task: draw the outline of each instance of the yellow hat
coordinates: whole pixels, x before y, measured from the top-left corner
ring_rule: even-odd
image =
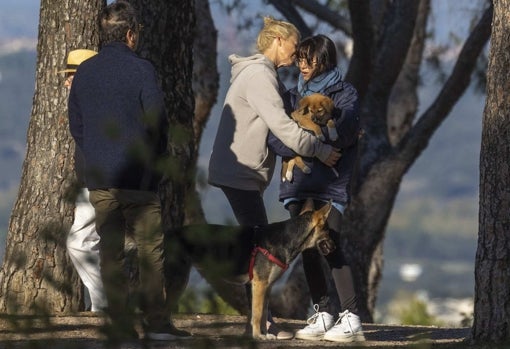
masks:
[[[88,59],[97,54],[97,52],[92,50],[84,49],[78,49],[70,51],[67,58],[66,69],[57,72],[59,73],[63,73],[76,72],[78,66],[84,61]]]

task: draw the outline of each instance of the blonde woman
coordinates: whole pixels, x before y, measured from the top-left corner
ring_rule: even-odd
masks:
[[[257,48],[259,52],[247,57],[243,57],[233,54],[229,58],[231,65],[231,84],[226,96],[209,164],[209,183],[221,189],[227,198],[239,224],[249,226],[268,224],[263,198],[264,191],[270,182],[275,166],[275,154],[268,149],[267,138],[270,131],[288,147],[297,153],[306,156],[315,157],[328,166],[334,165],[339,158],[339,153],[332,146],[322,143],[315,137],[299,128],[286,114],[281,95],[286,91],[276,72],[278,68],[289,66],[294,63],[294,56],[300,37],[297,28],[290,23],[265,17],[264,25],[257,38]],[[268,334],[273,335],[278,339],[291,339],[294,334],[277,329],[269,315]]]

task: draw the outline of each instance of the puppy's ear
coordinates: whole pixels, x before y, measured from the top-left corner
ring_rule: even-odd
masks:
[[[334,103],[332,99],[328,97],[325,97],[321,102],[321,106],[329,113],[331,113],[334,108]]]
[[[309,198],[308,197],[302,207],[300,214],[300,215],[306,212],[313,211],[314,209],[314,204],[313,199]]]
[[[308,105],[310,102],[309,103],[310,96],[304,96],[304,97],[300,99],[298,104],[300,108],[304,108],[303,107]]]

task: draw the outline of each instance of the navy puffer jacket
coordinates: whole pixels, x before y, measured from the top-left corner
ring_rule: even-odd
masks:
[[[331,200],[345,206],[349,201],[349,185],[357,155],[357,148],[360,126],[358,96],[356,89],[349,83],[342,81],[323,90],[323,94],[333,99],[335,106],[333,114],[338,135],[338,140],[330,141],[326,126],[321,129],[326,138],[326,142],[341,150],[342,156],[333,168],[328,167],[316,158],[303,157],[304,162],[311,168],[311,174],[305,174],[296,166],[293,171],[293,182],[280,181],[280,188],[279,197],[280,201],[290,198],[305,199],[309,197],[322,200]],[[271,150],[283,158],[296,156],[294,152],[288,148],[277,138],[271,133],[268,138],[268,145]],[[285,106],[289,114],[298,108],[298,104],[301,96],[295,87],[284,94]]]

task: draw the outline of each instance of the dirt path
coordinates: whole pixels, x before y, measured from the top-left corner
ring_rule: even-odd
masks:
[[[188,340],[169,342],[153,342],[149,343],[141,340],[122,344],[119,348],[126,349],[153,348],[166,349],[191,348],[262,348],[320,348],[338,347],[403,348],[408,347],[419,348],[464,348],[468,345],[462,341],[469,335],[469,328],[446,328],[411,326],[398,326],[371,324],[364,324],[364,330],[367,341],[356,345],[352,343],[337,343],[322,341],[306,341],[300,340],[278,341],[274,340],[262,341],[253,341],[241,336],[244,330],[245,317],[239,316],[205,315],[179,315],[175,320],[176,326],[189,331],[193,333],[193,338]],[[56,316],[45,319],[39,318],[1,318],[0,323],[0,348],[40,348],[49,349],[72,348],[107,348],[99,331],[102,324],[102,317],[95,316],[91,313],[81,313],[75,316]],[[304,325],[303,321],[276,319],[279,324],[286,329],[295,331]]]

